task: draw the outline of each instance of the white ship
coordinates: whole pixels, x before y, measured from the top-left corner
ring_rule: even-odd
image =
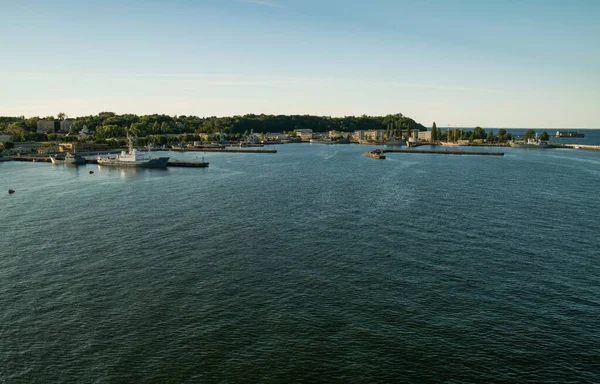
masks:
[[[107,166],[128,167],[155,168],[165,168],[170,157],[161,157],[155,158],[151,157],[150,146],[147,151],[140,151],[133,147],[133,142],[131,138],[128,138],[129,146],[128,151],[122,151],[119,155],[98,156],[97,161],[99,165]]]

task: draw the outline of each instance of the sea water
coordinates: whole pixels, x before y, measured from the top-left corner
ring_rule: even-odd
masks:
[[[600,152],[564,149],[541,150],[498,148],[505,156],[456,156],[388,153],[385,161],[363,156],[370,146],[350,145],[287,144],[275,147],[277,154],[168,153],[183,160],[209,160],[210,168],[118,169],[89,165],[74,167],[42,163],[0,162],[0,329],[0,382],[396,382],[400,381],[497,382],[600,382],[600,199]]]

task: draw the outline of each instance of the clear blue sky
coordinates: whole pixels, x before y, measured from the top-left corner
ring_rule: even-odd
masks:
[[[439,126],[536,127],[600,128],[600,1],[509,1],[295,0],[203,0],[89,1],[85,0],[23,1],[0,0],[0,116],[46,116],[64,112],[71,117],[110,111],[121,113],[220,116],[250,113],[344,115],[404,113],[429,127],[434,120]]]

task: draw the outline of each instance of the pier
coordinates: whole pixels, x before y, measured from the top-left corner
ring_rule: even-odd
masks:
[[[600,145],[594,145],[576,144],[563,144],[561,145],[567,148],[577,149],[596,150],[600,150]]]
[[[454,155],[469,155],[492,156],[504,156],[504,152],[478,151],[473,151],[451,150],[421,150],[399,149],[384,149],[383,152],[386,153],[398,153],[421,154],[431,154]]]
[[[277,149],[256,149],[234,148],[229,147],[227,148],[220,148],[214,147],[216,148],[183,148],[161,149],[155,149],[155,151],[159,151],[159,150],[163,151],[186,152],[207,152],[230,153],[277,153]]]
[[[167,167],[182,167],[201,168],[208,167],[209,163],[204,161],[200,161],[192,162],[176,160],[169,160],[167,164]]]
[[[167,167],[177,167],[200,168],[204,168],[209,166],[209,162],[203,161],[192,161],[172,160],[167,161]],[[14,161],[31,162],[38,162],[51,163],[50,157],[46,156],[11,156],[10,159]],[[97,164],[97,160],[94,158],[92,159],[86,159],[86,164]]]

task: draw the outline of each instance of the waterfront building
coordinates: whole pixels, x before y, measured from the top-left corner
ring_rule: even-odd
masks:
[[[328,133],[328,137],[331,138],[338,138],[340,137],[345,139],[349,139],[353,138],[354,134],[351,132],[338,131],[334,130],[330,130]]]
[[[418,134],[418,140],[421,141],[431,141],[431,131],[419,131]]]
[[[58,145],[41,145],[41,146],[37,148],[37,153],[40,154],[50,154],[58,152]]]
[[[357,142],[366,141],[370,141],[381,142],[385,140],[386,136],[386,130],[380,129],[373,130],[358,130],[354,132],[353,137],[354,141],[359,141]]]
[[[301,138],[302,141],[311,141],[309,140],[313,138],[313,130],[311,129],[296,129],[295,131],[297,136]]]
[[[58,143],[58,152],[88,152],[105,151],[109,149],[109,146],[105,144],[87,143],[76,142],[72,143]]]
[[[38,148],[42,145],[41,144],[40,142],[15,142],[14,145],[15,145],[11,152],[16,153],[30,153],[37,152]]]

